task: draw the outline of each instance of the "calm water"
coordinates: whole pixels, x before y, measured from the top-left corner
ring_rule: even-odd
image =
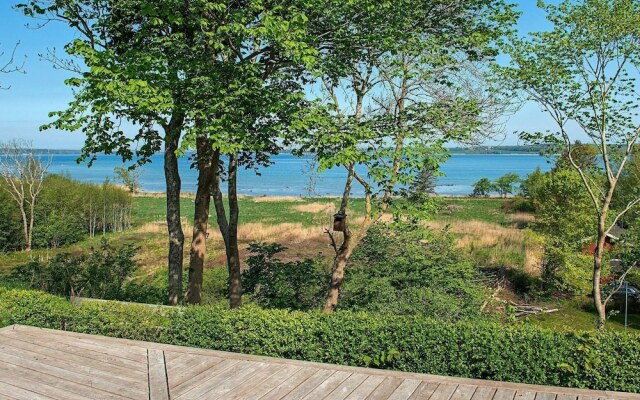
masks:
[[[482,177],[486,177],[492,180],[508,172],[514,172],[523,177],[534,170],[539,166],[543,171],[550,168],[546,158],[538,155],[516,154],[518,155],[453,155],[441,166],[445,176],[439,178],[436,192],[442,195],[468,195],[472,190],[472,184]],[[273,157],[274,164],[267,168],[261,169],[261,176],[257,176],[253,171],[243,170],[239,173],[238,192],[245,195],[294,196],[309,195],[307,190],[310,180],[310,157],[298,158],[288,154],[284,154]],[[78,155],[70,154],[54,154],[52,158],[52,163],[49,170],[54,173],[64,173],[80,181],[102,183],[106,178],[114,180],[114,167],[123,165],[119,157],[101,155],[91,168],[75,162]],[[346,173],[344,169],[337,168],[316,175],[315,194],[320,196],[341,195]],[[158,154],[152,157],[152,162],[144,166],[141,178],[141,185],[144,191],[164,192],[164,181],[162,155]],[[190,168],[191,162],[186,156],[179,160],[183,192],[194,192],[196,184],[196,171]],[[362,189],[354,182],[354,195],[363,195]]]

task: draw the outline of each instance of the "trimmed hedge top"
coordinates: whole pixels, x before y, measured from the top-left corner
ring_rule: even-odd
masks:
[[[35,291],[0,289],[0,325],[21,324],[132,339],[302,360],[357,366],[365,365],[414,372],[535,384],[635,392],[640,392],[640,335],[613,332],[558,332],[525,325],[508,326],[486,323],[445,323],[427,318],[383,316],[364,313],[338,312],[331,314],[292,312],[247,307],[234,311],[219,307],[199,306],[183,308],[163,308],[107,302],[87,302],[73,306],[66,299]]]

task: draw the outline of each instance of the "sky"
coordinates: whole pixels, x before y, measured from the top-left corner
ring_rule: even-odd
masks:
[[[72,76],[70,72],[55,69],[48,61],[41,59],[39,55],[54,49],[61,53],[65,50],[63,46],[74,38],[74,32],[61,23],[52,23],[40,28],[34,26],[35,21],[22,15],[13,8],[14,0],[0,0],[0,51],[5,53],[0,58],[0,65],[4,65],[15,45],[19,43],[16,52],[16,61],[23,65],[24,73],[0,74],[0,87],[10,86],[9,90],[0,90],[0,142],[15,139],[24,139],[32,143],[34,147],[54,149],[80,149],[85,141],[81,132],[64,132],[52,130],[41,132],[38,128],[43,124],[51,121],[47,114],[52,111],[63,110],[72,98],[71,90],[64,84],[64,80]],[[505,121],[505,129],[506,137],[498,142],[487,142],[492,145],[510,145],[519,144],[517,136],[514,132],[527,131],[543,131],[552,128],[550,119],[534,103],[527,103],[520,110]],[[536,0],[520,0],[518,8],[522,13],[518,26],[519,31],[524,34],[545,28],[548,24],[542,11],[536,7]]]

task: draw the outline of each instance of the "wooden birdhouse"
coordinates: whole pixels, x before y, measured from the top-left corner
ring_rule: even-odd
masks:
[[[343,213],[336,213],[338,214],[334,214],[333,229],[333,231],[342,232],[346,231],[346,219],[347,215]]]

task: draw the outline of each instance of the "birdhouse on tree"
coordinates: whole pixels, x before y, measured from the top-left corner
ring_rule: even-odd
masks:
[[[347,215],[344,213],[335,213],[334,216],[333,227],[333,231],[340,232],[344,232],[346,229],[346,219]]]

